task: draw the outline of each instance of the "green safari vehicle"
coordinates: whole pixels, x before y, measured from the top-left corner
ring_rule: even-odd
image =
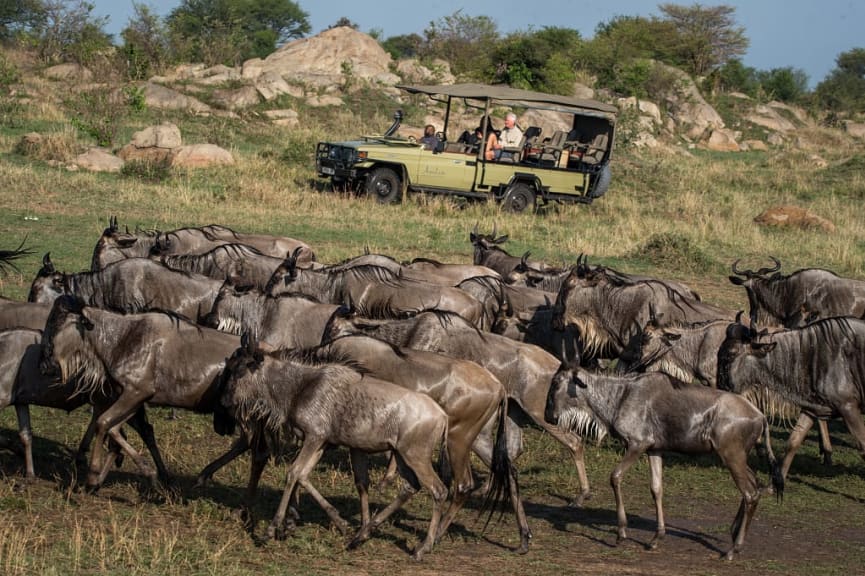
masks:
[[[319,176],[330,179],[333,186],[374,196],[380,203],[398,202],[408,193],[453,195],[471,199],[496,200],[507,211],[520,212],[553,202],[568,203],[590,203],[607,192],[611,179],[610,163],[613,144],[617,109],[613,106],[597,101],[482,84],[456,84],[436,86],[401,85],[397,87],[411,94],[425,94],[445,106],[444,128],[437,135],[439,144],[432,150],[411,138],[397,137],[402,118],[402,111],[395,112],[393,125],[381,136],[364,136],[357,140],[341,142],[318,142],[316,153],[316,168]],[[523,110],[536,109],[554,111],[571,118],[570,131],[558,130],[549,136],[542,135],[540,126],[521,126],[523,138],[518,147],[506,149],[501,160],[486,160],[482,146],[474,145],[457,136],[458,129],[449,126],[453,101],[461,101],[467,109],[476,109],[478,118],[489,116],[493,108],[499,106]],[[487,133],[484,125],[481,143],[486,141]]]

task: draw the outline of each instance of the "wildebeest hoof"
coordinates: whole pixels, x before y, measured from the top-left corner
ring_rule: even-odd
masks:
[[[519,546],[515,550],[516,553],[521,555],[526,554],[529,550],[529,537],[527,536],[522,538]]]
[[[572,507],[581,508],[586,501],[591,499],[591,494],[587,492],[586,493],[582,493],[578,495],[569,502],[568,506]]]

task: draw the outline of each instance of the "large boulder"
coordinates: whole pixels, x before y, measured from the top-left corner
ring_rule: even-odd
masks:
[[[717,128],[712,131],[705,144],[707,149],[714,151],[733,152],[740,151],[740,147],[737,141],[737,134],[729,129],[721,128]]]
[[[663,95],[666,104],[666,108],[677,125],[683,128],[685,136],[694,140],[702,138],[704,134],[712,130],[725,127],[723,120],[714,108],[707,103],[694,82],[688,74],[677,68],[661,63],[656,62],[653,66],[660,67],[661,72],[674,80],[668,84],[672,88]]]
[[[172,150],[182,145],[181,133],[178,127],[172,123],[166,122],[162,124],[148,127],[133,134],[132,140],[118,151],[117,155],[125,161],[156,162],[163,162],[170,156]]]
[[[149,107],[157,109],[182,110],[197,114],[206,114],[211,112],[211,108],[206,104],[195,98],[158,84],[148,82],[143,85],[145,102]]]
[[[124,161],[104,148],[94,147],[75,157],[73,163],[80,168],[96,172],[119,172],[124,165]]]
[[[172,150],[169,158],[171,167],[194,168],[208,167],[218,165],[233,165],[235,161],[230,152],[214,144],[195,144],[178,147]]]
[[[313,37],[298,39],[284,45],[245,72],[252,76],[254,69],[260,74],[267,72],[273,72],[285,78],[295,79],[309,85],[321,87],[344,84],[348,77],[388,85],[397,84],[401,79],[390,71],[391,57],[373,37],[346,26],[339,26],[324,31]]]
[[[777,108],[767,105],[757,105],[752,113],[748,114],[745,119],[750,122],[776,132],[786,133],[796,130],[796,125],[780,113]]]
[[[215,89],[212,95],[213,103],[222,108],[233,111],[242,109],[253,106],[259,103],[261,99],[259,92],[254,86],[244,86],[234,89]]]
[[[439,59],[434,60],[429,67],[422,64],[416,59],[402,59],[397,62],[396,67],[397,71],[403,78],[405,82],[415,84],[454,84],[455,78],[451,72],[449,63],[445,60]]]
[[[304,97],[304,91],[301,87],[289,84],[282,76],[273,72],[266,72],[255,77],[254,84],[256,90],[265,101],[270,101],[275,99],[281,95],[286,94],[299,98]]]

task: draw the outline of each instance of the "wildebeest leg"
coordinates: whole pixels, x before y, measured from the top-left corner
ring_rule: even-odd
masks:
[[[249,442],[245,434],[241,433],[239,437],[234,440],[229,450],[207,465],[198,475],[196,480],[195,487],[205,487],[211,480],[216,471],[217,471],[232,461],[249,449]]]
[[[96,491],[101,484],[100,477],[104,477],[103,471],[104,448],[105,437],[110,434],[113,428],[118,428],[135,413],[135,411],[148,399],[144,395],[127,389],[117,400],[96,418],[94,443],[90,458],[90,464],[86,482],[86,488],[91,491]],[[106,467],[108,462],[104,463]]]
[[[378,486],[380,489],[388,486],[392,483],[394,479],[398,477],[397,462],[394,455],[391,451],[389,454],[388,465],[385,473],[382,479],[379,481]]]
[[[156,443],[153,427],[147,419],[145,407],[142,405],[128,421],[129,425],[139,434],[148,450],[153,460],[157,470],[158,479],[166,485],[170,483],[171,479],[163,460],[159,449]]]
[[[717,446],[716,450],[724,465],[728,468],[737,487],[742,494],[742,499],[736,516],[731,526],[731,536],[733,540],[733,545],[724,556],[728,560],[732,560],[735,554],[740,552],[743,546],[746,534],[755,513],[760,496],[760,488],[754,473],[747,464],[747,451],[743,449],[741,444],[735,445],[730,444]]]
[[[254,504],[257,494],[257,488],[264,470],[269,459],[270,453],[262,433],[259,429],[250,435],[244,434],[244,437],[247,437],[251,451],[250,464],[250,470],[245,499],[244,503],[245,523],[247,530],[253,532],[255,527],[254,508]]]
[[[623,458],[611,473],[610,481],[614,494],[616,503],[618,527],[617,534],[617,545],[627,538],[627,520],[622,493],[621,486],[624,474],[633,464],[645,450],[641,447],[629,446]]]
[[[285,539],[285,527],[284,523],[289,503],[296,484],[300,478],[306,478],[311,471],[319,461],[324,452],[325,442],[319,439],[306,437],[300,451],[296,458],[288,467],[286,475],[286,484],[277,511],[267,529],[267,538]]]
[[[19,435],[23,448],[23,453],[25,464],[26,478],[31,479],[35,478],[35,470],[32,452],[32,433],[29,408],[29,405],[15,405],[19,431]]]
[[[783,477],[786,478],[794,457],[812,426],[814,421],[812,417],[804,412],[800,412],[799,416],[787,442],[787,449],[782,464],[781,472]]]
[[[347,534],[349,527],[348,522],[344,520],[334,506],[329,503],[306,478],[298,478],[298,484],[309,492],[310,495],[328,516],[339,531],[343,535]]]
[[[865,460],[865,424],[858,403],[850,401],[838,407],[838,411],[846,424],[849,431],[857,440],[859,445],[859,452],[861,457]]]
[[[136,464],[141,472],[147,477],[152,487],[158,486],[157,472],[152,469],[139,451],[132,447],[120,431],[120,424],[111,428],[108,433],[114,441],[125,453],[129,455]],[[106,459],[98,479],[97,486],[102,484],[110,469],[111,459]]]
[[[529,541],[532,536],[531,531],[528,525],[527,518],[519,491],[516,466],[512,466],[509,479],[510,491],[510,498],[520,532],[520,546],[517,550],[518,554],[528,552]],[[485,427],[477,437],[473,446],[473,450],[487,467],[491,469],[492,459],[492,426]],[[520,428],[509,416],[506,420],[505,428],[508,440],[509,457],[512,463],[521,455],[522,447],[522,433]],[[488,488],[490,478],[488,477],[484,487]]]
[[[580,491],[569,504],[570,506],[581,507],[585,501],[591,498],[590,488],[584,460],[584,446],[581,438],[569,432],[566,432],[555,426],[554,427],[544,422],[541,425],[544,430],[569,449],[576,468],[580,487]]]
[[[467,497],[473,487],[473,479],[469,459],[470,455],[468,443],[464,438],[457,439],[453,438],[453,429],[448,432],[451,436],[448,440],[447,457],[452,470],[452,486],[450,503],[443,515],[435,537],[436,543],[442,538],[458,512],[462,508]]]
[[[663,508],[663,466],[662,455],[659,453],[649,453],[648,456],[650,467],[650,487],[656,509],[657,526],[655,535],[649,545],[649,549],[656,549],[665,536],[665,522]]]
[[[828,421],[824,419],[819,419],[817,420],[820,438],[820,450],[823,456],[823,461],[825,466],[830,467],[832,466],[832,454],[833,450],[829,433],[828,425]]]
[[[361,510],[361,525],[364,526],[368,524],[370,519],[368,493],[369,482],[368,463],[368,455],[363,451],[351,449],[350,452],[350,460],[356,489],[359,497]],[[392,452],[390,460],[396,468],[396,462]]]

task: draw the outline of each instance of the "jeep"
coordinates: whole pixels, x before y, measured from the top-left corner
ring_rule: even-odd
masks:
[[[547,203],[590,203],[607,191],[611,181],[610,163],[617,108],[600,102],[497,86],[474,84],[457,84],[441,86],[397,86],[410,94],[424,94],[446,106],[443,130],[436,134],[439,144],[431,149],[414,139],[397,136],[403,113],[398,110],[390,127],[382,136],[364,136],[357,140],[341,142],[318,142],[316,152],[316,169],[320,177],[329,178],[334,188],[344,188],[369,195],[386,204],[400,201],[407,193],[419,193],[453,195],[471,199],[496,200],[506,211],[521,212]],[[523,139],[517,147],[505,149],[500,160],[486,160],[483,145],[471,144],[465,131],[457,140],[449,140],[449,123],[453,101],[462,101],[466,107],[478,110],[480,117],[489,118],[493,106],[506,106],[510,108],[551,110],[571,116],[571,131],[557,130],[548,137],[543,137],[541,127],[523,126]],[[487,126],[482,126],[480,143],[487,141]]]

